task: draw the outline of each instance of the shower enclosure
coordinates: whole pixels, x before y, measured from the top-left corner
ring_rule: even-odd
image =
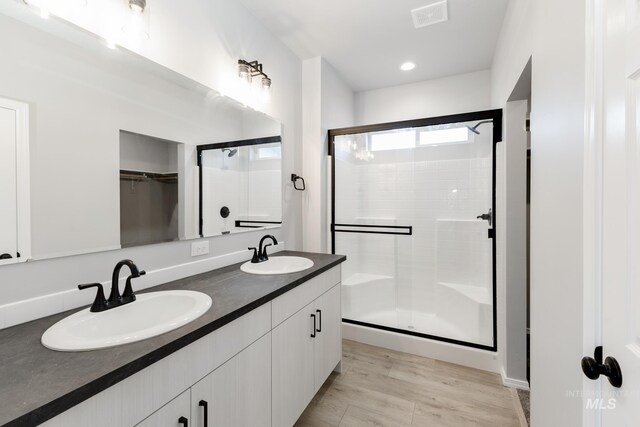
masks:
[[[329,132],[332,167],[332,217],[331,236],[333,253],[346,254],[347,260],[343,267],[343,320],[349,323],[495,351],[496,345],[495,243],[494,235],[495,189],[495,143],[501,140],[502,110],[492,110],[458,115],[334,130]]]

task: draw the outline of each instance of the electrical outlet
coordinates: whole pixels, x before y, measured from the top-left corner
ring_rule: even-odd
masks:
[[[205,255],[209,254],[209,241],[206,240],[204,241],[193,242],[191,246],[191,256],[193,257]]]

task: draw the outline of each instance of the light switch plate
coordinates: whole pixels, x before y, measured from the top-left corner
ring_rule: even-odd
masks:
[[[210,241],[207,240],[203,241],[193,242],[191,246],[191,256],[193,257],[205,255],[209,254],[209,242]]]

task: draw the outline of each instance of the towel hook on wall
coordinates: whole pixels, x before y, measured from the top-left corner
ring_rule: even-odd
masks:
[[[306,188],[305,182],[303,178],[300,176],[295,174],[291,174],[291,180],[293,183],[295,191],[296,190],[300,191],[304,191]],[[300,180],[302,181],[302,186],[300,187],[297,186],[297,181]]]

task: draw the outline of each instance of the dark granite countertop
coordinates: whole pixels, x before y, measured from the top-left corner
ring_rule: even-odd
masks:
[[[52,325],[77,309],[0,330],[0,426],[31,426],[40,424],[130,376],[312,278],[344,261],[344,256],[285,251],[274,255],[296,255],[306,257],[314,261],[314,266],[310,269],[297,273],[270,276],[250,275],[239,270],[241,263],[156,286],[142,292],[178,289],[200,291],[211,296],[213,303],[207,313],[189,324],[156,337],[122,346],[86,352],[58,352],[47,349],[40,342],[41,335]]]

